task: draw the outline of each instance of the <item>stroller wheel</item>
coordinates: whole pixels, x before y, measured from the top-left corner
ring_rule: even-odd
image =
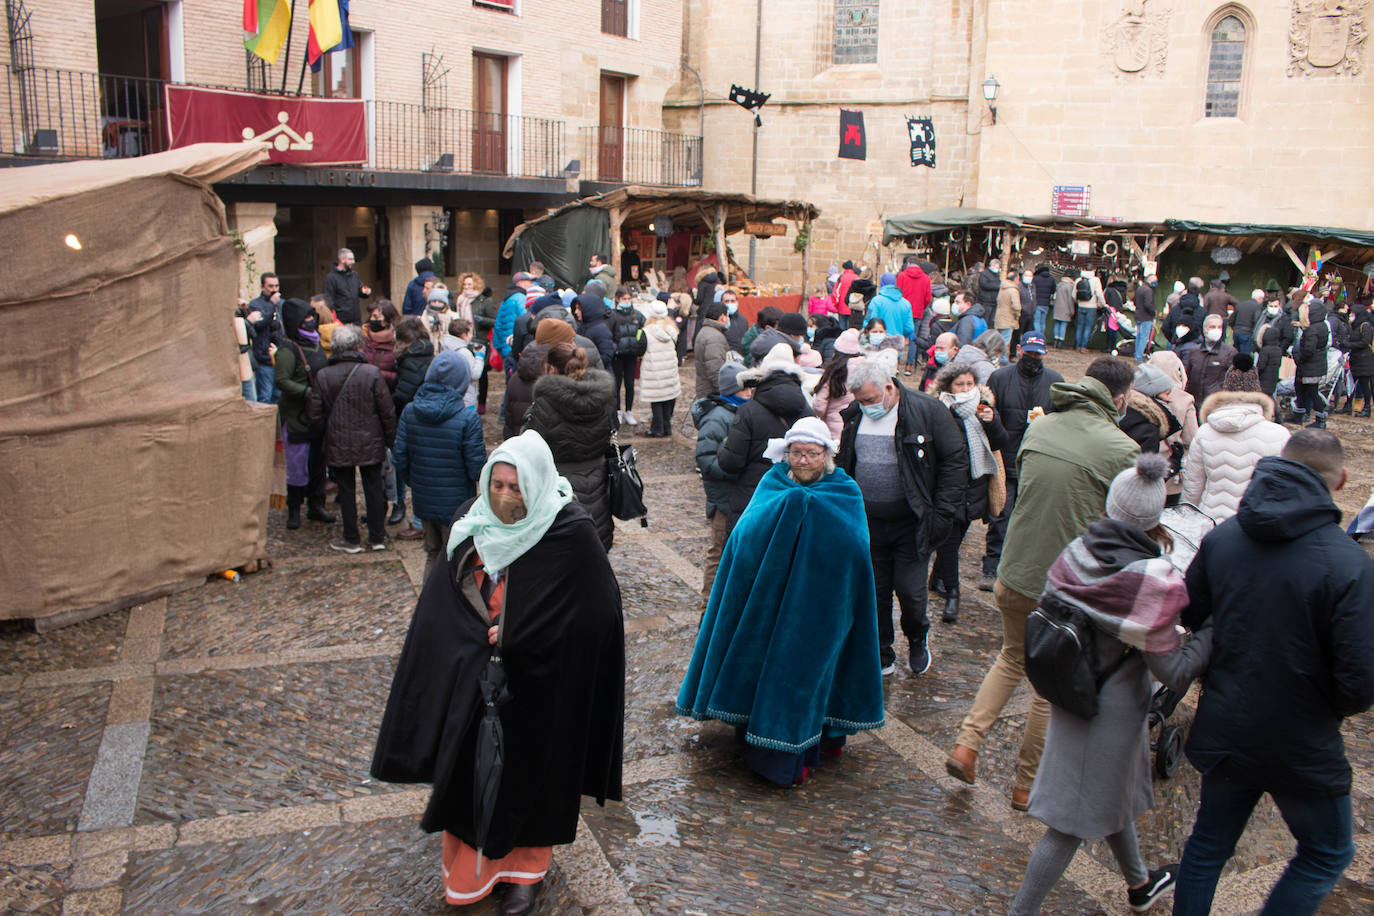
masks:
[[[1157,745],[1155,761],[1155,773],[1164,780],[1170,778],[1175,774],[1182,759],[1184,742],[1182,729],[1178,726],[1172,725],[1166,725],[1161,728]]]

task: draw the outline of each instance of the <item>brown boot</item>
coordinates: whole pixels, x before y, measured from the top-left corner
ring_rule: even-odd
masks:
[[[1028,810],[1029,800],[1029,789],[1014,788],[1011,795],[1011,807],[1015,810],[1024,812]]]
[[[945,762],[945,767],[948,774],[970,785],[975,783],[977,752],[967,746],[956,744]]]

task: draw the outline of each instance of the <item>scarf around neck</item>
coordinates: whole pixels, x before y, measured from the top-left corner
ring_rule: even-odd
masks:
[[[454,522],[447,547],[447,556],[451,559],[458,545],[471,536],[487,570],[494,576],[500,574],[545,536],[558,513],[574,498],[572,488],[568,480],[558,474],[551,451],[538,432],[530,430],[505,442],[494,450],[481,472],[477,499],[463,517]],[[508,463],[516,468],[527,515],[515,523],[505,524],[493,511],[489,498],[492,467],[498,463]]]
[[[460,292],[454,299],[452,309],[453,317],[465,319],[471,322],[473,320],[472,303],[478,295],[478,291],[474,291],[470,293]]]
[[[970,454],[970,479],[974,480],[997,472],[996,460],[980,421],[975,414],[979,403],[978,390],[975,388],[962,394],[946,392],[941,394],[940,398],[963,424]]]

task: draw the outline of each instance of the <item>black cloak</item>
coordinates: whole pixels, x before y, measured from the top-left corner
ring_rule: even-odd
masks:
[[[512,700],[500,709],[507,751],[503,777],[483,854],[494,860],[518,846],[550,846],[573,842],[582,796],[620,801],[624,705],[624,644],[621,600],[617,582],[591,519],[576,501],[561,509],[545,536],[507,569],[503,654]],[[471,549],[471,540],[457,546],[452,559],[435,564],[423,587],[396,670],[371,767],[374,778],[393,783],[433,783],[433,792],[420,824],[426,832],[445,830],[474,847],[473,790],[476,727],[481,717],[477,680],[491,653],[485,617],[475,605],[470,573],[466,594],[456,577],[461,560]]]

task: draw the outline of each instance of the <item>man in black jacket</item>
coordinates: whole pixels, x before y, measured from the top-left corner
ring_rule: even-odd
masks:
[[[1051,385],[1064,381],[1061,373],[1043,366],[1046,344],[1043,334],[1027,333],[1021,340],[1020,357],[1016,365],[1003,367],[993,372],[986,383],[995,396],[995,408],[1008,435],[1007,443],[1001,451],[1005,472],[1006,500],[1003,512],[987,524],[985,552],[982,563],[982,575],[978,584],[981,590],[992,592],[1008,523],[1016,501],[1018,481],[1016,469],[1016,457],[1033,411],[1048,413],[1053,411],[1050,393]]]
[[[278,274],[268,272],[261,275],[261,293],[244,307],[245,319],[252,327],[252,346],[256,363],[255,380],[258,403],[277,403],[278,397],[273,366],[272,345],[280,346],[283,340],[280,331],[281,321],[278,310],[281,299]]]
[[[869,532],[877,602],[880,657],[884,675],[896,670],[891,600],[896,592],[902,629],[908,640],[910,670],[917,676],[930,668],[927,577],[932,551],[946,539],[961,507],[968,479],[969,455],[964,434],[949,409],[935,399],[904,387],[896,379],[895,351],[884,351],[879,355],[850,363],[846,385],[855,400],[841,412],[843,424],[836,464],[857,481],[863,496]]]
[[[1329,326],[1325,322],[1325,308],[1321,300],[1313,295],[1301,309],[1307,309],[1308,326],[1303,328],[1292,349],[1292,354],[1296,364],[1295,395],[1290,412],[1281,422],[1300,424],[1306,422],[1310,413],[1312,417],[1311,427],[1325,428],[1329,404],[1320,389],[1320,382],[1328,373],[1327,350],[1331,343]]]
[[[1185,753],[1202,774],[1200,808],[1180,866],[1173,913],[1177,916],[1209,913],[1218,878],[1261,796],[1268,791],[1297,842],[1297,852],[1268,898],[1264,913],[1314,914],[1353,857],[1351,775],[1340,732],[1343,719],[1370,709],[1374,695],[1374,561],[1339,528],[1340,513],[1330,497],[1348,478],[1341,442],[1327,431],[1303,430],[1294,434],[1278,457],[1261,458],[1235,516],[1206,536],[1186,575],[1190,602],[1181,619],[1191,629],[1210,624],[1214,630],[1212,656]]]
[[[359,276],[354,269],[355,259],[354,254],[350,249],[342,248],[338,251],[336,264],[324,278],[322,291],[339,324],[352,324],[357,325],[361,323],[360,298],[371,297],[371,288],[362,284]]]
[[[1146,276],[1136,289],[1133,295],[1134,318],[1136,323],[1135,359],[1138,364],[1145,359],[1153,341],[1156,314],[1155,291],[1157,284],[1157,278],[1153,273]]]
[[[1200,288],[1195,278],[1190,283],[1186,292],[1180,296],[1178,302],[1168,313],[1165,320],[1165,334],[1169,349],[1178,352],[1181,359],[1186,359],[1187,352],[1201,340],[1204,319],[1206,314],[1200,298]]]
[[[716,460],[719,470],[726,475],[736,475],[729,508],[728,523],[731,530],[747,506],[759,482],[774,463],[763,457],[769,439],[782,438],[796,420],[814,413],[801,386],[802,371],[779,344],[755,367],[738,374],[737,381],[742,386],[757,383],[753,396],[748,402],[739,406],[735,421],[717,452]]]

